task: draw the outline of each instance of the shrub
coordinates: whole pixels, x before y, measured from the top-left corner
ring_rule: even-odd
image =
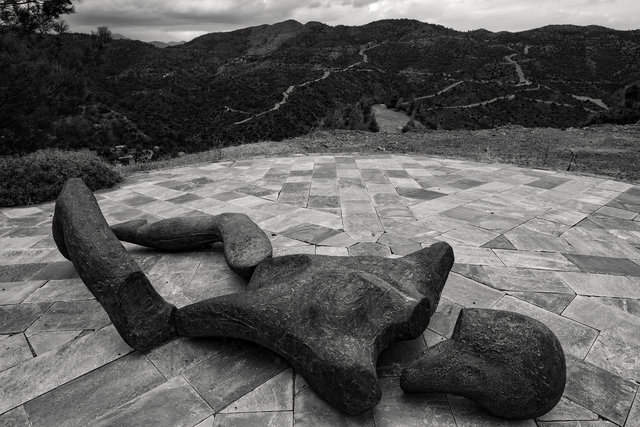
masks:
[[[79,152],[63,151],[55,149],[42,150],[20,157],[10,157],[0,158],[0,206],[6,207],[33,204],[53,200],[57,197],[67,179],[74,177],[80,177],[92,191],[110,187],[122,180],[122,176],[109,165],[90,152]]]

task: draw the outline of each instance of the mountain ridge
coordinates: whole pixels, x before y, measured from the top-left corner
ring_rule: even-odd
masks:
[[[481,29],[465,32],[411,19],[389,19],[358,26],[332,26],[317,22],[301,23],[293,20],[250,27],[228,32],[209,33],[182,44],[161,49],[133,40],[113,40],[102,61],[91,69],[87,85],[91,97],[78,105],[74,120],[85,124],[76,144],[84,143],[99,151],[114,145],[158,147],[165,153],[197,151],[220,145],[231,145],[262,140],[277,140],[301,135],[317,129],[376,130],[371,107],[380,103],[400,110],[431,129],[484,129],[511,124],[529,127],[575,127],[602,122],[635,123],[640,116],[637,88],[640,74],[640,30],[619,31],[603,27],[554,25],[518,32],[494,32]],[[129,122],[123,129],[136,128],[137,132],[111,131],[87,132],[97,118],[82,111],[116,111]],[[62,48],[72,48],[75,43],[87,43],[79,34],[64,40]],[[54,134],[54,145],[73,145]],[[64,138],[81,131],[74,128]],[[141,134],[149,137],[143,140],[133,136]]]

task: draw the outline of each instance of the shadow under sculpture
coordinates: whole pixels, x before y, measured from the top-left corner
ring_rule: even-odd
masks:
[[[565,356],[559,340],[549,328],[540,322],[527,316],[512,312],[486,309],[464,309],[460,313],[450,340],[444,341],[426,350],[403,370],[400,385],[403,390],[409,392],[432,392],[457,394],[471,399],[490,412],[503,418],[526,419],[538,417],[550,411],[559,401],[564,391],[566,378]]]
[[[146,351],[177,335],[193,337],[234,337],[256,342],[278,353],[291,363],[320,397],[347,414],[359,414],[375,406],[382,397],[375,370],[377,357],[384,348],[396,341],[416,338],[423,332],[436,308],[442,290],[454,261],[453,251],[448,244],[441,242],[402,258],[394,259],[373,256],[343,257],[296,255],[265,259],[256,267],[245,292],[216,297],[178,309],[168,303],[158,294],[106,222],[91,191],[77,178],[67,182],[57,201],[53,224],[54,238],[62,254],[73,262],[81,278],[104,308],[124,340],[136,350]],[[219,223],[185,218],[174,218],[157,226],[135,221],[115,226],[116,233],[130,240],[159,248],[169,242],[184,250],[191,245],[178,234],[194,230],[188,225]],[[221,233],[226,255],[243,249],[226,250],[229,240],[226,231]],[[216,233],[190,241],[199,247]],[[250,275],[251,268],[241,265],[237,269],[242,274]],[[231,237],[236,228],[228,228]]]

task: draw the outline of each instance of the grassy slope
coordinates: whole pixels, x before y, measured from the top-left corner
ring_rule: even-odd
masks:
[[[210,162],[225,159],[233,159],[313,153],[407,153],[469,159],[489,163],[496,162],[514,164],[526,167],[559,170],[567,170],[571,161],[570,170],[580,173],[602,175],[630,182],[640,182],[640,124],[624,126],[604,125],[578,129],[528,128],[513,126],[485,130],[467,131],[431,131],[424,133],[399,134],[395,135],[360,131],[320,131],[307,135],[277,142],[262,142],[197,153],[166,161],[128,166],[121,169],[124,175],[144,170]]]

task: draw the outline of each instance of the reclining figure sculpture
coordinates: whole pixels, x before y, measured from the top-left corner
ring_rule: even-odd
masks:
[[[375,406],[382,396],[376,375],[376,361],[382,350],[395,341],[417,338],[426,328],[436,309],[442,290],[454,261],[453,250],[446,242],[440,242],[401,258],[391,259],[375,256],[335,257],[315,255],[294,255],[272,258],[271,242],[262,230],[245,215],[229,213],[213,216],[171,218],[150,224],[142,218],[109,227],[93,195],[79,178],[67,182],[56,203],[53,221],[53,235],[60,252],[73,263],[82,280],[104,308],[123,339],[134,349],[144,352],[175,337],[232,337],[256,342],[280,354],[300,373],[319,396],[347,414],[359,414]],[[558,339],[545,325],[521,314],[487,309],[462,309],[451,338],[428,349],[403,371],[399,385],[407,392],[455,393],[469,398],[496,415],[508,418],[531,418],[544,414],[556,405],[563,393],[566,376],[564,353]],[[185,250],[223,242],[225,259],[232,270],[249,280],[246,291],[212,298],[177,309],[162,298],[118,239],[163,250]]]
[[[282,355],[300,373],[319,396],[346,413],[359,414],[375,406],[382,397],[375,370],[378,354],[394,341],[416,338],[424,331],[435,309],[454,260],[452,248],[444,241],[399,259],[368,256],[342,258],[316,255],[298,255],[270,258],[271,248],[268,238],[258,227],[242,214],[227,214],[223,217],[175,218],[148,225],[143,221],[131,221],[109,228],[93,195],[80,179],[72,179],[67,182],[56,203],[53,225],[54,239],[61,253],[72,261],[81,278],[105,309],[122,338],[135,349],[145,351],[177,336],[208,336],[240,338],[256,342]],[[217,297],[177,309],[162,298],[118,240],[117,235],[132,242],[167,249],[187,249],[222,240],[229,266],[251,280],[245,292]]]

